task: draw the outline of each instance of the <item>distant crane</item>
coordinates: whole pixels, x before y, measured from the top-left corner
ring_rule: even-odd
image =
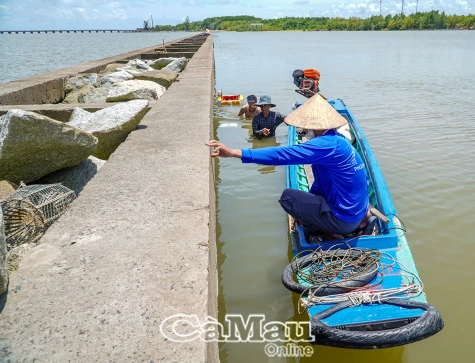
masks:
[[[405,0],[402,0],[402,6],[401,15],[403,15],[404,1]]]
[[[415,13],[417,14],[418,4],[418,0],[416,0],[416,9]]]
[[[381,8],[382,6],[382,0],[380,0],[380,16],[382,16]]]

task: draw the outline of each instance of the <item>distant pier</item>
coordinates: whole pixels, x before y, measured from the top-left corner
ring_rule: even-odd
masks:
[[[24,33],[22,34],[32,33],[30,34],[37,33],[91,33],[95,32],[98,33],[102,32],[104,33],[108,32],[113,33],[113,32],[122,33],[133,33],[137,32],[137,30],[133,30],[111,29],[92,29],[90,30],[0,30],[0,34],[17,34]]]

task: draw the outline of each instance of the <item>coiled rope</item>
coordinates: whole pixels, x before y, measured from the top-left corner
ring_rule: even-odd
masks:
[[[348,243],[343,243],[346,248],[341,248],[342,244],[338,244],[325,251],[320,247],[312,252],[312,261],[304,267],[299,265],[299,256],[309,251],[303,251],[295,256],[291,263],[299,279],[311,285],[301,293],[299,301],[299,314],[303,314],[309,307],[318,304],[332,304],[350,300],[353,305],[381,303],[390,298],[400,298],[407,299],[419,296],[423,291],[423,284],[419,277],[402,263],[395,259],[387,253],[374,249],[351,248]],[[355,280],[369,269],[376,263],[379,271],[376,280],[362,287],[353,287],[354,291],[339,294],[324,296],[317,296],[319,290],[350,280]],[[390,268],[394,268],[397,264],[403,273],[400,275],[407,281],[399,288],[380,289],[378,285],[382,283],[386,271]],[[382,259],[390,261],[389,263],[381,263]]]

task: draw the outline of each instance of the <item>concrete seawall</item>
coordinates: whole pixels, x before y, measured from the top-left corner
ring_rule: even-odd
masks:
[[[45,233],[40,245],[30,250],[16,271],[10,275],[9,291],[0,298],[0,360],[10,361],[81,362],[188,362],[219,361],[217,343],[205,343],[200,340],[183,343],[172,342],[159,333],[161,321],[174,314],[195,314],[203,322],[207,316],[217,317],[216,206],[214,186],[214,171],[205,142],[213,135],[214,57],[212,36],[209,36],[193,56],[179,78],[159,100],[150,103],[151,107],[139,126],[113,154],[103,168],[88,184],[69,210]],[[136,58],[141,54],[155,51],[156,47],[81,65],[0,86],[0,105],[29,104],[30,109],[39,108],[66,113],[75,105],[30,105],[53,102],[62,91],[64,77],[100,69],[106,64],[121,60]],[[111,106],[103,104],[91,107],[95,109]],[[182,43],[194,42],[184,39]]]
[[[64,96],[64,80],[68,77],[83,73],[100,72],[107,64],[114,63],[118,63],[137,58],[144,59],[156,59],[164,57],[180,57],[186,55],[179,55],[183,52],[176,52],[172,49],[176,47],[181,47],[181,44],[201,45],[202,40],[196,40],[188,38],[184,38],[164,43],[168,53],[157,54],[156,49],[163,49],[157,45],[90,62],[80,64],[70,67],[47,73],[26,78],[6,83],[0,85],[0,106],[7,105],[52,104],[60,102]],[[193,54],[187,53],[189,59]]]

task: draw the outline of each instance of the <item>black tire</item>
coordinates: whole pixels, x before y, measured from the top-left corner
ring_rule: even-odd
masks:
[[[344,348],[359,349],[374,349],[394,347],[411,343],[430,337],[440,331],[444,326],[443,320],[436,308],[426,303],[397,299],[391,299],[384,302],[390,304],[406,308],[422,309],[426,311],[422,316],[404,326],[397,328],[383,330],[371,331],[356,330],[347,331],[328,326],[321,321],[339,311],[349,307],[353,304],[349,301],[338,304],[314,316],[310,320],[311,325],[310,328],[309,341],[313,344]]]
[[[351,291],[359,287],[365,286],[375,278],[378,272],[379,264],[376,262],[369,266],[367,270],[354,279],[342,281],[320,289],[316,289],[312,290],[315,296],[325,296],[344,293]],[[312,262],[312,254],[309,254],[291,262],[284,270],[281,279],[284,286],[289,290],[295,293],[299,293],[300,294],[309,288],[308,286],[302,285],[294,281],[293,276],[297,270],[296,263],[302,268],[304,268]],[[333,254],[340,257],[350,253],[356,258],[362,253],[357,250],[335,250]],[[329,254],[328,250],[325,254]]]

